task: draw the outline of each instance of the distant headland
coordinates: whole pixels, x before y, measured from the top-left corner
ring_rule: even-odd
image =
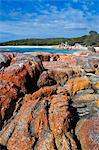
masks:
[[[50,38],[42,39],[38,39],[30,38],[32,39],[27,39],[13,40],[5,42],[0,42],[0,46],[9,46],[7,45],[12,46],[48,46],[57,45],[61,45],[62,43],[70,46],[74,46],[76,43],[76,47],[78,43],[79,44],[86,47],[86,46],[90,46],[99,47],[99,33],[98,33],[95,31],[90,31],[88,35],[80,36],[82,37],[70,38]]]

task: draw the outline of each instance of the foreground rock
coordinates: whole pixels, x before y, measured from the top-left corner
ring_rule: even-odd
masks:
[[[87,149],[92,150],[96,150],[94,149],[98,150],[99,146],[99,115],[97,114],[95,114],[95,115],[87,119],[83,120],[81,120],[78,124],[77,129],[78,127],[77,132],[77,133],[81,143],[82,149],[87,150]]]
[[[68,67],[63,68],[59,67],[60,68],[54,68],[47,70],[49,71],[44,71],[40,76],[39,80],[38,81],[38,87],[42,87],[46,85],[48,86],[56,84],[60,85],[64,85],[69,78],[72,77],[73,73],[73,72],[72,68],[68,68]]]
[[[10,65],[11,59],[10,55],[8,56],[5,55],[7,54],[0,54],[0,70],[2,67],[6,67]]]
[[[57,96],[56,93],[56,88],[52,87],[45,87],[36,92],[31,95],[26,95],[24,98],[24,103],[21,107],[20,110],[15,112],[16,113],[14,117],[3,129],[0,133],[0,142],[2,145],[6,145],[8,149],[13,150],[23,150],[21,149],[27,150],[32,149],[37,150],[35,149],[44,150],[64,149],[63,150],[72,148],[73,150],[77,148],[76,145],[75,141],[73,140],[72,135],[70,132],[70,124],[71,114],[69,110],[68,111],[69,105],[69,100],[68,96],[58,94]],[[19,139],[20,136],[20,141]]]
[[[25,60],[24,62],[23,60],[18,63],[13,64],[6,68],[5,69],[0,75],[0,108],[0,122],[1,126],[0,126],[1,128],[5,121],[8,120],[11,116],[12,115],[15,108],[16,103],[20,97],[27,93],[30,93],[36,90],[36,83],[43,69],[43,68],[42,64],[37,62],[36,60],[32,61]]]
[[[86,89],[90,87],[91,85],[91,83],[89,79],[87,78],[76,78],[69,80],[65,85],[65,86],[69,93],[74,94],[79,91],[83,89]]]
[[[98,117],[99,109],[99,66],[98,53],[85,53],[77,53],[72,55],[62,54],[38,53],[4,53],[0,54],[0,60],[1,64],[0,73],[0,150],[8,149],[9,150],[61,150],[75,150],[79,149],[84,150],[91,150],[98,149],[99,145],[98,144],[98,130],[99,115]]]

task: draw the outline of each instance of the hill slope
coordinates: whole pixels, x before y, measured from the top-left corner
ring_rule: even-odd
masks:
[[[36,45],[34,46],[38,45],[42,46],[43,45],[57,45],[61,43],[62,42],[66,42],[71,45],[75,45],[73,44],[77,43],[88,46],[91,45],[95,46],[99,46],[99,34],[95,34],[93,35],[85,35],[81,37],[75,38],[55,38],[39,39],[28,39],[14,40],[5,42],[1,42],[0,44],[1,46],[12,45]]]

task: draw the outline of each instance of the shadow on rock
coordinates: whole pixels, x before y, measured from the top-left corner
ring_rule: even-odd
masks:
[[[7,147],[0,144],[0,150],[8,150]]]
[[[83,149],[81,147],[80,141],[78,139],[76,133],[75,135],[75,131],[76,125],[79,120],[79,116],[77,110],[78,109],[72,106],[72,102],[71,101],[70,107],[70,111],[72,115],[71,125],[71,129],[73,129],[73,136],[75,137],[73,137],[76,142],[77,146],[77,149],[79,150]]]

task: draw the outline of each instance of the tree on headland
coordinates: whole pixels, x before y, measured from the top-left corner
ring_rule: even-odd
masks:
[[[89,31],[89,34],[90,36],[97,35],[97,32],[95,31]]]

